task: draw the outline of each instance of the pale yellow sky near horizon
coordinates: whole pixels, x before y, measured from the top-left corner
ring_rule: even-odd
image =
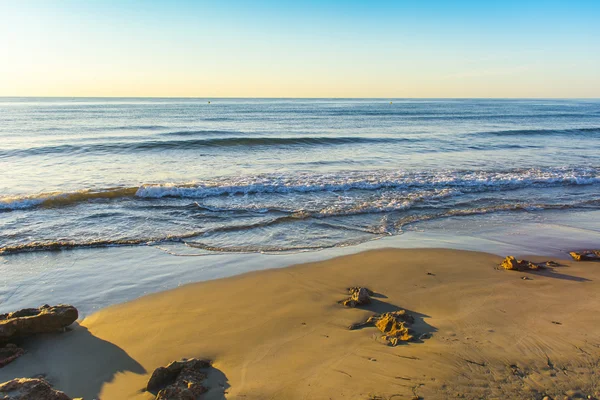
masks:
[[[110,66],[83,63],[74,68],[68,65],[46,65],[42,72],[25,68],[6,71],[7,67],[1,68],[3,76],[11,75],[12,79],[0,82],[0,96],[108,97],[374,97],[378,98],[427,97],[565,97],[594,98],[600,93],[598,85],[590,85],[585,76],[574,75],[570,80],[556,81],[549,87],[550,79],[534,67],[525,67],[518,69],[500,69],[466,71],[461,73],[443,72],[418,73],[400,68],[397,73],[374,66],[370,69],[355,70],[341,67],[339,72],[329,71],[317,71],[300,74],[292,68],[277,69],[266,67],[263,72],[241,66],[234,67],[228,59],[227,67],[202,70],[183,72],[176,66],[160,68],[145,68],[140,65],[129,68],[122,66],[115,70]],[[34,64],[44,60],[32,60]]]
[[[450,18],[441,11],[438,15],[430,11],[385,9],[349,10],[347,15],[315,5],[309,10],[278,9],[267,1],[260,11],[245,9],[243,5],[210,9],[205,4],[180,2],[188,7],[188,16],[183,7],[170,7],[167,2],[141,3],[131,0],[114,7],[102,2],[84,3],[65,1],[59,4],[32,0],[24,3],[5,1],[0,6],[0,96],[117,97],[328,97],[425,98],[429,97],[542,98],[600,98],[600,52],[594,52],[599,31],[592,15],[586,20],[584,10],[569,20],[564,10],[557,10],[536,22],[523,9],[518,13],[511,9],[486,17],[471,5]]]

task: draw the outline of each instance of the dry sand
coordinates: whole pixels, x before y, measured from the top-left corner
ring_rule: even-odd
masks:
[[[545,394],[561,399],[567,394],[597,395],[600,390],[600,263],[564,261],[565,266],[538,273],[496,270],[502,258],[488,254],[449,250],[377,250],[321,262],[252,273],[215,281],[193,284],[105,309],[85,319],[72,332],[30,340],[27,354],[0,371],[0,381],[43,373],[55,386],[70,395],[106,400],[154,398],[142,390],[154,368],[183,357],[211,358],[215,369],[209,375],[211,390],[206,398],[251,399],[410,399],[419,396],[425,399],[463,398],[474,399],[541,399]],[[386,346],[374,327],[351,331],[346,328],[376,312],[400,309],[408,309],[417,319],[413,326],[417,333],[432,333],[432,338],[393,347]],[[360,309],[345,308],[336,302],[345,297],[347,286],[367,286],[380,295],[371,306]]]

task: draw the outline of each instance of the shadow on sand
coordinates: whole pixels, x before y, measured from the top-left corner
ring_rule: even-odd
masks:
[[[94,336],[86,328],[75,323],[70,331],[63,333],[49,334],[23,340],[19,344],[26,350],[26,354],[4,368],[0,369],[0,383],[16,378],[43,376],[57,389],[63,391],[71,397],[82,397],[89,399],[98,398],[104,384],[113,380],[116,373],[129,372],[137,374],[145,374],[146,370],[120,347]]]
[[[227,390],[231,387],[226,376],[221,370],[217,369],[213,366],[207,370],[207,378],[202,384],[207,387],[208,391],[202,396],[203,399],[208,400],[225,400],[226,398]]]
[[[372,296],[370,305],[358,306],[355,308],[363,310],[370,311],[376,314],[380,314],[404,310],[414,318],[414,322],[410,327],[413,332],[414,338],[409,342],[398,342],[403,344],[414,343],[421,343],[424,341],[418,338],[424,334],[430,335],[437,332],[437,328],[430,325],[423,319],[430,318],[430,316],[420,313],[388,303],[382,301],[375,298],[380,296]],[[370,327],[362,327],[356,329],[365,329],[365,328],[378,330],[372,326]],[[356,321],[360,323],[364,321]]]
[[[543,269],[537,270],[533,270],[521,271],[534,276],[541,276],[545,277],[565,280],[569,281],[582,282],[588,282],[592,280],[586,278],[569,275],[558,272],[557,273],[557,269],[569,268],[564,264],[556,264],[556,266],[548,266]]]

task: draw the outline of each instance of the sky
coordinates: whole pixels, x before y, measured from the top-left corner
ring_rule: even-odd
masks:
[[[383,1],[375,0],[353,1],[268,1],[98,0],[0,0],[0,96],[221,97],[336,97],[427,98],[502,97],[600,98],[600,0],[442,1]]]

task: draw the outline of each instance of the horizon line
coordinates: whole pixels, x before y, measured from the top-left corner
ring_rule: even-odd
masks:
[[[367,99],[380,100],[470,100],[562,100],[600,100],[600,96],[596,97],[309,97],[305,96],[295,97],[279,97],[257,96],[163,96],[43,96],[29,95],[25,96],[11,95],[0,95],[0,99],[15,98],[32,98],[63,99],[67,98],[72,99],[309,99],[324,100],[328,99],[339,100]]]

